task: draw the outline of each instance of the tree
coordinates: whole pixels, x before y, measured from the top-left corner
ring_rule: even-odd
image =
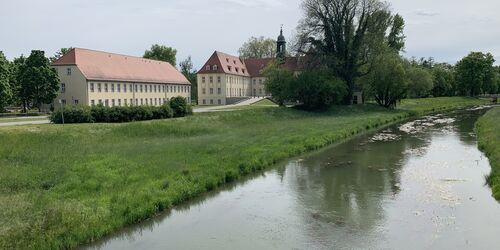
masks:
[[[12,96],[11,86],[10,85],[9,81],[11,74],[10,75],[10,70],[9,63],[5,57],[2,51],[0,51],[0,111],[1,113],[4,109],[9,103]]]
[[[448,64],[437,64],[432,68],[433,84],[433,88],[432,93],[434,97],[451,96],[455,95],[454,71],[452,66]]]
[[[20,65],[18,72],[17,80],[19,84],[20,91],[19,92],[25,112],[30,103],[32,104],[40,110],[42,104],[48,104],[52,102],[57,95],[59,88],[59,78],[55,69],[51,67],[49,59],[45,57],[44,52],[39,50],[33,50],[28,58],[25,60],[24,64]]]
[[[145,51],[143,58],[162,61],[167,62],[174,66],[176,65],[176,58],[177,50],[173,48],[162,45],[154,44],[150,49]]]
[[[494,90],[493,83],[494,85],[494,70],[493,65],[494,61],[493,55],[489,53],[485,54],[481,52],[472,52],[467,56],[465,57],[457,63],[455,72],[456,74],[457,88],[461,95],[475,96],[481,94]]]
[[[182,74],[186,77],[191,84],[191,100],[197,102],[198,98],[197,87],[197,80],[196,71],[193,70],[193,65],[192,60],[190,55],[189,57],[185,59],[186,60],[180,62],[179,66]]]
[[[22,104],[21,98],[22,94],[21,95],[22,91],[20,81],[19,83],[20,71],[21,67],[24,65],[26,58],[22,55],[19,57],[14,59],[10,64],[10,76],[9,81],[12,92],[11,104],[18,105]]]
[[[73,49],[73,47],[69,47],[67,48],[62,48],[54,54],[54,56],[50,58],[50,61],[51,63],[54,62],[66,54]]]
[[[423,98],[429,96],[433,87],[433,81],[432,76],[427,69],[417,66],[411,66],[406,70],[406,74],[408,86],[408,97],[415,98]]]
[[[239,56],[244,59],[251,58],[272,58],[276,57],[276,41],[272,39],[261,36],[260,38],[252,37],[246,42],[245,42],[239,50]]]
[[[290,100],[291,95],[291,90],[290,85],[293,80],[293,74],[289,71],[281,67],[279,63],[273,62],[267,66],[264,70],[263,74],[266,78],[265,85],[266,92],[271,94],[275,100],[280,106],[284,106],[285,102]]]
[[[290,87],[291,94],[290,99],[301,103],[304,108],[310,110],[320,110],[325,109],[334,104],[339,104],[347,93],[346,85],[343,81],[335,77],[326,69],[321,69],[317,70],[306,71],[294,77],[291,82]]]
[[[369,73],[373,66],[373,61],[382,50],[385,45],[398,53],[404,46],[404,21],[400,15],[393,16],[389,10],[388,5],[378,0],[304,0],[303,5],[305,16],[300,26],[299,34],[300,52],[317,57],[316,61],[325,63],[339,77],[345,81],[348,87],[348,94],[345,99],[345,104],[352,104],[356,79]]]
[[[362,78],[367,86],[367,94],[372,95],[378,104],[387,108],[392,108],[396,107],[397,103],[406,96],[407,90],[407,82],[406,73],[401,58],[395,53],[387,53],[379,56],[374,62],[375,62],[373,69],[369,74]]]

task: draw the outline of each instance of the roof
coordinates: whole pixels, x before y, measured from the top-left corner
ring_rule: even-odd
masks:
[[[227,54],[221,52],[215,51],[209,59],[199,71],[198,73],[223,73],[242,76],[250,76],[244,62],[241,58]]]
[[[258,58],[243,59],[227,54],[221,52],[215,51],[212,55],[198,72],[198,74],[222,73],[229,74],[252,77],[262,77],[262,70],[277,58],[268,58],[256,59]],[[301,70],[302,66],[297,57],[286,57],[283,67],[293,72]]]
[[[76,48],[70,51],[62,57],[55,61],[51,66],[59,66],[76,65],[87,79],[87,80],[104,81],[144,82],[145,83],[157,83],[190,84],[186,77],[173,66],[170,63],[136,57],[86,49]]]

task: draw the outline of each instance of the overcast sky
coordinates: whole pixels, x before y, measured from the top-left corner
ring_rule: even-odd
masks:
[[[174,47],[178,50],[177,62],[191,55],[196,68],[200,67],[215,50],[237,55],[238,48],[251,36],[263,36],[276,38],[279,32],[280,24],[284,25],[285,34],[290,40],[294,35],[296,26],[302,17],[301,0],[126,0],[0,0],[0,48],[9,59],[23,54],[27,55],[33,49],[42,49],[50,56],[61,47],[79,47],[138,56],[142,56],[145,49],[156,43]],[[433,56],[437,61],[453,63],[471,51],[483,51],[493,53],[500,62],[500,0],[390,0],[392,10],[401,14],[406,22],[406,56],[425,57]]]

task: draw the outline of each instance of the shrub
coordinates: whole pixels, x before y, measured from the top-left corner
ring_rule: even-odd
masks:
[[[64,112],[62,114],[61,110],[57,110],[57,111],[52,113],[50,117],[50,120],[54,123],[62,123],[62,119],[64,114],[64,122],[67,123],[89,123],[94,122],[94,119],[92,115],[91,108],[86,106],[70,106],[64,108]]]
[[[170,101],[170,107],[171,107],[173,111],[174,117],[182,117],[188,115],[190,111],[186,98],[179,96],[177,97],[173,97]]]

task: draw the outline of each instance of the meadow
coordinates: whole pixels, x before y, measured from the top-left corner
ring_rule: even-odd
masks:
[[[374,105],[336,106],[324,112],[314,113],[288,108],[270,107],[263,105],[232,112],[207,113],[175,119],[117,124],[95,124],[45,125],[0,128],[0,249],[50,249],[73,248],[83,243],[92,241],[127,225],[142,221],[198,195],[235,180],[246,174],[270,167],[281,160],[345,140],[355,135],[415,116],[442,110],[485,104],[484,100],[454,97],[403,101],[399,110],[388,110]]]
[[[492,170],[491,174],[488,176],[487,180],[492,189],[493,195],[497,200],[500,200],[500,106],[489,111],[482,117],[479,120],[476,124],[476,128],[480,149],[486,154],[489,159]]]

